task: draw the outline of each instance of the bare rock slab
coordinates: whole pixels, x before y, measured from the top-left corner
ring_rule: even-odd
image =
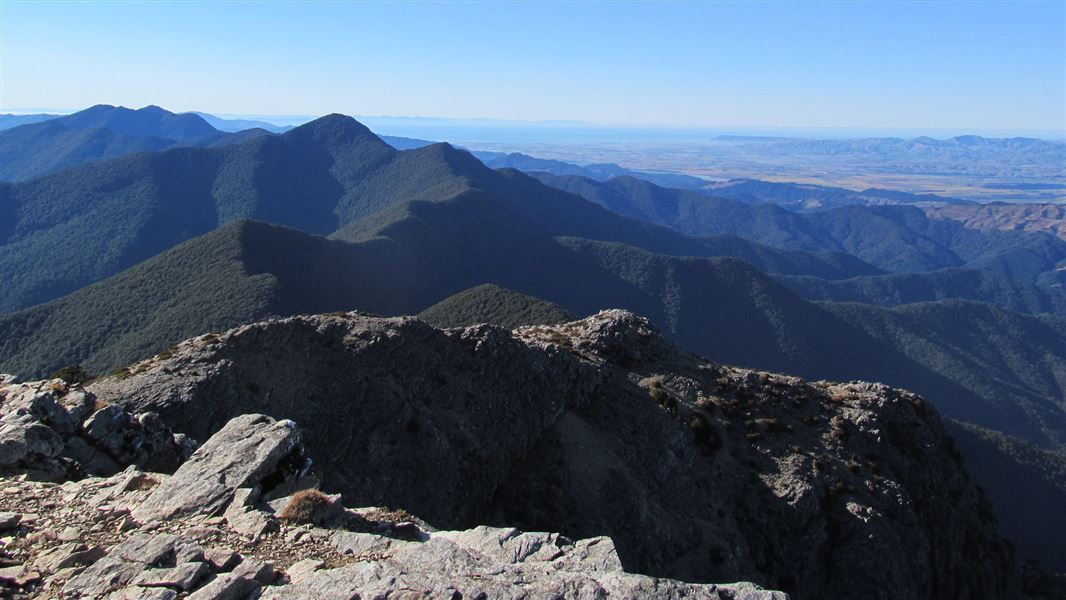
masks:
[[[215,515],[223,511],[238,488],[255,486],[268,477],[291,465],[294,452],[299,452],[299,438],[294,422],[286,420],[277,421],[264,415],[251,414],[234,418],[200,448],[165,482],[156,488],[153,492],[133,513],[135,519],[143,522],[196,514]]]

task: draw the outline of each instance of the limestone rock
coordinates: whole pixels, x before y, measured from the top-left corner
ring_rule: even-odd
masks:
[[[178,593],[173,590],[165,588],[132,586],[114,592],[107,596],[107,600],[173,600],[178,597]]]
[[[67,384],[59,379],[18,384],[5,381],[0,386],[0,467],[12,469],[39,480],[64,480],[86,475],[110,475],[131,464],[163,472],[172,472],[188,455],[187,440],[179,439],[156,417],[144,415],[133,416],[117,405],[100,405],[95,396],[79,386]]]
[[[110,551],[110,556],[124,561],[142,563],[152,566],[174,560],[176,545],[179,539],[177,535],[163,534],[136,533]]]
[[[150,569],[144,571],[132,580],[133,585],[148,587],[162,587],[175,588],[185,591],[193,589],[198,581],[208,574],[209,568],[204,562],[180,562],[175,567]]]
[[[91,565],[104,556],[106,552],[98,546],[87,546],[83,544],[69,543],[54,549],[50,552],[39,557],[34,563],[35,568],[47,573],[54,573],[70,567]]]
[[[124,561],[120,559],[111,557],[106,557],[98,561],[81,573],[70,579],[63,587],[63,593],[65,597],[76,598],[95,598],[107,595],[125,586],[145,568],[143,564]]]
[[[295,563],[285,570],[285,573],[291,583],[299,583],[313,574],[324,566],[324,562],[318,559],[308,558]]]
[[[246,559],[236,566],[231,574],[253,580],[261,584],[266,585],[272,583],[276,577],[276,574],[272,564],[254,559]]]
[[[188,596],[188,600],[241,600],[262,586],[255,580],[231,574],[222,574]]]
[[[244,415],[233,419],[199,449],[165,482],[154,490],[147,500],[133,512],[134,518],[140,521],[164,519],[179,515],[197,514],[208,515],[219,514],[226,508],[237,488],[255,486],[270,477],[277,477],[280,483],[296,478],[305,467],[295,426],[291,421],[278,421],[263,415]]]
[[[54,430],[36,421],[27,413],[9,413],[0,418],[0,467],[12,467],[24,463],[34,464],[57,457],[63,451],[63,440]]]
[[[9,512],[0,512],[0,531],[4,531],[16,528],[19,524],[22,518],[21,513]]]

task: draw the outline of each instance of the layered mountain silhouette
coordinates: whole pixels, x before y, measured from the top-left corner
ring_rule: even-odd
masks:
[[[74,114],[53,118],[0,131],[0,180],[9,181],[27,180],[86,163],[138,153],[187,146],[207,147],[238,143],[268,133],[261,129],[249,129],[234,133],[225,133],[216,129],[195,113],[176,114],[152,105],[137,110],[107,105],[98,105]]]
[[[85,110],[55,119],[60,124],[72,129],[105,129],[120,134],[138,136],[153,136],[168,139],[195,139],[217,134],[217,130],[201,117],[191,113],[176,114],[154,105],[135,110],[120,106],[96,105]]]
[[[42,122],[53,119],[60,115],[44,113],[30,114],[20,114],[2,113],[0,116],[0,131],[23,125]]]
[[[486,165],[493,168],[511,168],[527,172],[543,172],[561,176],[580,176],[600,181],[604,181],[616,177],[631,177],[644,180],[663,187],[683,189],[701,189],[709,185],[708,181],[697,177],[676,173],[664,173],[629,169],[613,163],[597,163],[581,165],[558,160],[535,157],[522,153],[514,152],[508,153],[485,151],[474,151],[473,154]]]
[[[737,179],[705,186],[708,193],[716,197],[731,199],[753,204],[758,203],[771,203],[798,211],[818,210],[846,206],[863,206],[887,204],[918,204],[922,203],[961,204],[966,202],[954,198],[930,194],[916,194],[893,190],[870,188],[861,191],[825,186],[787,182],[775,182],[747,179]]]
[[[813,277],[777,276],[777,279],[807,299],[827,301],[857,302],[885,306],[897,306],[905,304],[953,299],[960,299],[987,302],[1010,311],[1029,314],[1052,314],[1066,318],[1066,296],[1060,288],[1033,285],[1011,279],[998,273],[975,269],[960,269],[951,268],[923,273],[897,273],[832,281]]]
[[[2,368],[37,375],[74,361],[104,371],[200,331],[269,315],[357,308],[384,314],[415,313],[469,287],[491,282],[553,302],[578,315],[609,306],[623,307],[649,316],[682,344],[716,360],[819,377],[872,379],[913,388],[957,409],[948,413],[1050,445],[1062,440],[1062,388],[1035,377],[1025,362],[989,362],[967,348],[926,342],[931,320],[959,323],[959,335],[990,341],[986,324],[1008,321],[1007,333],[1026,330],[1028,341],[1008,348],[1040,348],[1054,362],[1063,355],[1057,319],[1043,321],[966,302],[929,303],[926,313],[907,307],[891,310],[856,304],[820,308],[763,273],[842,280],[883,275],[873,267],[846,254],[775,249],[735,237],[693,238],[657,225],[624,217],[516,171],[488,169],[470,154],[442,143],[400,153],[349,117],[332,114],[283,134],[219,148],[181,148],[88,164],[47,177],[2,187],[0,201],[8,225],[0,234],[0,273],[10,283],[0,305],[9,311],[56,298],[117,273],[185,241],[246,218],[275,223],[321,238],[244,222],[222,230],[57,302],[6,317]],[[179,275],[167,273],[183,264],[212,291],[240,284],[244,272],[259,286],[267,273],[275,280],[269,291],[223,293],[212,307],[183,308],[205,300],[201,292],[183,300]],[[91,334],[55,315],[91,323],[124,320]],[[142,317],[166,326],[135,335],[133,323]],[[615,179],[603,187],[626,183],[661,194],[664,190],[645,182]],[[41,332],[42,323],[54,323],[62,347]],[[225,276],[213,274],[223,256],[234,256]],[[229,254],[212,249],[224,239],[237,250]],[[166,306],[188,311],[181,318],[159,312]],[[138,285],[153,293],[120,291]]]
[[[10,311],[51,300],[129,267],[183,241],[238,219],[247,218],[284,225],[311,233],[354,239],[395,218],[393,211],[416,201],[438,202],[470,194],[500,198],[513,210],[534,218],[555,235],[576,235],[635,244],[653,251],[694,256],[736,255],[767,271],[832,279],[878,273],[877,269],[843,253],[783,251],[733,237],[695,239],[656,225],[625,218],[515,172],[493,172],[467,153],[443,143],[399,153],[349,117],[332,114],[279,136],[263,135],[241,143],[212,148],[180,148],[85,164],[50,176],[0,186],[0,276],[11,282],[0,299],[0,311]]]
[[[810,377],[874,379],[912,388],[934,399],[949,415],[1021,436],[1043,445],[1061,445],[1066,429],[1061,403],[1066,372],[1066,327],[1061,320],[1027,317],[979,303],[951,302],[916,304],[893,310],[858,304],[812,304],[740,259],[673,257],[618,243],[548,235],[487,200],[465,198],[443,203],[412,203],[404,216],[363,241],[351,244],[249,221],[238,222],[191,241],[120,274],[57,301],[0,318],[1,369],[27,375],[47,373],[66,364],[79,363],[102,373],[196,333],[268,316],[358,308],[381,314],[412,314],[471,286],[489,282],[542,297],[576,314],[587,314],[610,304],[647,314],[684,346],[723,362],[787,371]]]
[[[226,132],[238,132],[253,129],[259,129],[274,133],[283,133],[293,128],[292,126],[283,126],[264,121],[252,119],[230,118],[223,118],[203,112],[193,112],[192,114],[196,115],[202,118],[215,129]]]
[[[796,213],[770,203],[752,204],[726,199],[709,197],[699,192],[667,189],[635,178],[617,178],[604,182],[572,176],[562,177],[538,174],[540,181],[577,194],[621,214],[661,224],[690,235],[735,235],[779,248],[810,251],[823,250],[846,252],[888,272],[919,272],[948,268],[969,267],[997,272],[1017,280],[1032,283],[1048,279],[1066,259],[1066,241],[1042,232],[1008,231],[978,231],[956,221],[930,219],[920,208],[909,206],[850,206],[809,213]]]

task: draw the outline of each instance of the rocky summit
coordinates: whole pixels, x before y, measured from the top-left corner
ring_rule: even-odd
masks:
[[[414,318],[378,318],[351,312],[270,320],[195,338],[82,387],[57,380],[28,383],[0,380],[0,581],[13,595],[134,598],[1004,598],[1016,595],[1014,561],[984,498],[969,477],[934,408],[912,393],[877,384],[816,382],[711,363],[672,347],[645,319],[624,311],[605,311],[581,321],[508,330],[486,325],[440,330]]]

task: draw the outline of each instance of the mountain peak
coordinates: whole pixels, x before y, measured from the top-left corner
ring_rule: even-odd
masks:
[[[55,119],[71,129],[106,129],[116,133],[128,135],[156,137],[167,139],[196,139],[218,134],[217,130],[200,117],[190,113],[176,114],[155,105],[149,105],[139,109],[131,109],[127,107],[99,104],[82,111]]]
[[[331,144],[348,142],[360,138],[391,148],[367,127],[352,117],[337,113],[331,113],[294,128],[282,135],[291,139],[308,138]]]

